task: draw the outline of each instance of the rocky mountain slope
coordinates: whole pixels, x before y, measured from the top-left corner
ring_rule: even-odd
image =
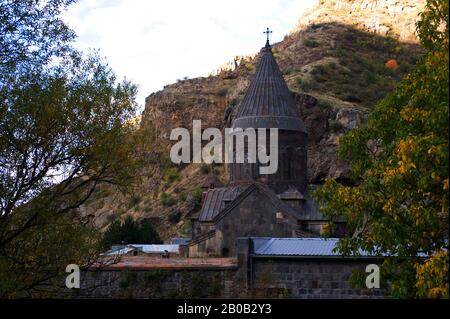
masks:
[[[299,23],[284,40],[273,45],[274,55],[296,100],[309,134],[308,159],[308,179],[311,184],[320,184],[325,177],[334,177],[345,183],[350,182],[348,165],[336,156],[340,135],[363,123],[369,110],[378,101],[391,91],[404,74],[410,71],[421,52],[414,35],[414,24],[423,5],[423,1],[392,0],[352,0],[328,1],[322,0],[302,17]],[[83,216],[87,216],[99,227],[103,229],[113,220],[130,214],[136,218],[151,218],[165,241],[174,236],[185,235],[190,226],[185,216],[198,208],[201,193],[199,187],[208,173],[213,171],[226,184],[227,178],[223,167],[219,165],[213,167],[197,164],[173,166],[168,159],[170,145],[169,134],[174,127],[190,128],[194,119],[202,119],[202,127],[224,127],[223,114],[228,106],[236,107],[242,99],[258,61],[258,55],[246,57],[238,57],[213,72],[210,76],[184,80],[167,86],[162,90],[147,97],[141,123],[142,128],[151,129],[154,139],[154,151],[148,160],[148,166],[142,168],[143,176],[142,183],[128,195],[113,189],[101,189],[82,211]]]

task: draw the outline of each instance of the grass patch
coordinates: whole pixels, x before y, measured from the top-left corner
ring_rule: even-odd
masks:
[[[315,48],[320,46],[320,44],[317,40],[313,39],[303,39],[302,42],[302,44],[306,46],[311,48]]]
[[[160,203],[164,206],[168,206],[166,207],[173,206],[175,204],[175,200],[168,194],[164,192],[160,194]]]
[[[128,209],[130,209],[137,206],[141,201],[142,197],[140,195],[134,194],[129,198],[128,205]]]
[[[173,182],[179,178],[179,176],[178,169],[175,167],[168,167],[170,168],[166,168],[163,173],[163,179],[169,184]]]

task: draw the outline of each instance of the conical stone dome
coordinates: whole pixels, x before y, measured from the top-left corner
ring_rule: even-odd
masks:
[[[276,172],[271,174],[262,174],[259,170],[260,164],[246,162],[242,163],[234,162],[229,164],[230,185],[237,185],[258,182],[264,183],[271,188],[278,194],[290,189],[296,189],[302,194],[306,193],[307,177],[307,133],[292,94],[288,88],[272,53],[269,43],[260,52],[260,62],[243,100],[239,105],[231,125],[232,127],[245,129],[250,128],[278,128],[278,164]],[[266,149],[269,149],[269,144],[266,140]]]
[[[261,58],[254,77],[249,87],[243,100],[239,106],[235,117],[232,123],[232,128],[277,128],[280,130],[285,130],[298,131],[306,133],[304,124],[300,117],[299,112],[292,95],[287,86],[284,80],[281,72],[275,60],[271,50],[270,45],[267,44],[261,51]]]

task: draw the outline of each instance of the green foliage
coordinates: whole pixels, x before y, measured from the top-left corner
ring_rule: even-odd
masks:
[[[174,188],[174,193],[178,194],[182,192],[182,188],[178,186],[177,186],[175,187]]]
[[[117,213],[113,213],[107,216],[107,221],[108,223],[112,223],[118,219],[118,215]]]
[[[219,89],[218,94],[219,96],[223,96],[223,97],[227,95],[229,88],[229,86],[225,86],[227,87],[223,87]]]
[[[339,121],[335,120],[329,120],[329,124],[330,128],[332,131],[333,132],[338,132],[343,129],[343,126]]]
[[[336,48],[336,56],[338,57],[342,57],[344,55],[344,51],[342,47],[339,45],[337,45]]]
[[[365,282],[367,275],[364,271],[359,269],[356,269],[352,271],[350,276],[349,279],[350,286],[353,288],[357,288],[362,289],[360,288],[365,288]]]
[[[192,194],[193,197],[196,204],[200,204],[202,196],[202,192],[203,192],[201,188],[202,187],[198,187],[196,188],[195,188]]]
[[[175,167],[168,167],[170,168],[166,168],[163,173],[164,177],[163,178],[166,182],[171,183],[178,179],[179,178],[178,169]]]
[[[150,221],[146,220],[139,222],[135,221],[130,215],[122,222],[117,220],[110,224],[102,239],[102,247],[105,249],[109,249],[112,245],[129,244],[158,244],[162,243],[159,235],[153,227]]]
[[[167,279],[169,277],[173,274],[173,271],[169,270],[157,269],[154,270],[146,271],[144,277],[144,286],[148,287],[149,288],[154,292],[158,293],[162,293],[163,291],[162,285]]]
[[[231,100],[229,104],[229,106],[233,107],[237,105],[238,103],[237,98],[236,100],[235,98]]]
[[[216,298],[220,296],[223,287],[222,287],[220,275],[211,275],[200,271],[198,272],[193,272],[189,274],[185,274],[185,278],[188,282],[183,288],[182,295],[195,299],[200,298]]]
[[[332,94],[338,98],[350,102],[354,102],[367,107],[372,107],[389,93],[403,76],[411,71],[421,51],[416,44],[401,43],[390,37],[385,37],[365,32],[349,27],[346,31],[337,33],[335,41],[336,55],[339,62],[336,69],[329,68],[323,73],[317,73],[314,77],[317,81],[315,90]],[[400,66],[394,70],[385,67],[385,63],[394,58]]]
[[[164,192],[160,194],[160,203],[164,206],[171,206],[175,204],[175,200],[168,194]]]
[[[192,234],[192,221],[188,219],[184,221],[182,226],[179,231],[179,235],[183,237],[190,237]]]
[[[364,79],[367,84],[373,84],[377,82],[377,79],[376,74],[369,70],[365,70],[363,74]]]
[[[127,81],[118,82],[114,73],[96,53],[85,55],[73,48],[72,41],[76,36],[63,22],[59,16],[73,0],[0,1],[0,115],[0,237],[0,297],[36,297],[50,293],[48,286],[52,281],[60,283],[67,265],[73,263],[84,267],[94,262],[99,252],[97,232],[74,219],[71,212],[89,200],[96,189],[103,184],[126,187],[133,183],[140,160],[134,157],[141,141],[130,121],[136,112],[136,86]]]
[[[171,223],[175,224],[179,222],[181,218],[181,212],[177,211],[173,213],[168,216],[168,221]]]
[[[137,280],[137,273],[134,271],[127,269],[127,271],[126,269],[121,277],[121,279],[119,282],[119,287],[122,289],[126,289],[135,284]]]
[[[128,203],[128,207],[129,209],[134,207],[138,205],[141,201],[142,197],[141,196],[137,194],[133,194],[129,199]]]
[[[296,82],[298,87],[305,92],[309,92],[312,88],[313,90],[313,85],[310,81],[306,80],[299,76],[299,77],[296,78]]]
[[[436,1],[430,0],[421,16],[422,20],[418,25],[418,33],[427,50],[424,56],[413,71],[402,80],[393,93],[384,98],[370,113],[366,126],[352,130],[340,140],[340,156],[350,158],[353,175],[358,182],[356,187],[343,186],[330,178],[314,195],[321,204],[321,211],[332,220],[340,216],[346,221],[349,235],[339,241],[339,250],[345,254],[352,254],[361,249],[378,254],[386,254],[407,257],[403,259],[389,258],[383,264],[382,270],[392,283],[393,295],[399,297],[448,296],[448,205],[449,175],[448,140],[449,128],[448,97],[448,1]],[[428,259],[424,266],[416,257],[419,252],[434,256],[440,252],[443,256],[438,263]],[[433,28],[438,25],[443,25],[440,32]]]
[[[52,1],[48,1],[44,4],[33,0],[25,0],[23,1],[2,1],[0,4],[0,75],[3,77],[13,77],[28,72],[32,67],[45,65],[54,57],[63,57],[72,50],[71,45],[71,41],[75,39],[75,35],[73,31],[68,28],[59,17],[60,13],[75,0]]]
[[[45,206],[34,204],[39,211],[33,222],[33,228],[24,229],[22,233],[14,238],[13,242],[5,246],[0,257],[0,297],[7,298],[52,297],[53,288],[57,289],[66,276],[65,269],[68,264],[77,263],[81,268],[89,266],[95,259],[101,251],[99,244],[100,237],[98,231],[86,225],[82,225],[72,220],[70,216],[55,216],[52,210],[46,210]],[[13,217],[22,219],[30,216],[30,212],[22,212]],[[41,280],[45,280],[46,290],[40,292]],[[11,262],[11,256],[15,262]]]
[[[284,76],[285,75],[289,75],[297,71],[296,69],[292,67],[289,67],[287,68],[283,71]]]
[[[449,297],[448,270],[449,272],[449,260],[448,251],[441,250],[437,252],[423,264],[416,264],[417,280],[416,285],[418,298],[441,298],[448,299]]]
[[[222,287],[220,280],[220,276],[219,278],[214,278],[212,281],[203,276],[200,275],[193,278],[192,289],[192,297],[207,298],[216,297],[220,296],[221,291]]]
[[[200,167],[200,169],[201,173],[205,175],[211,172],[211,165],[210,165],[203,163],[202,163]]]
[[[314,48],[319,46],[320,44],[317,40],[311,39],[303,39],[302,41],[303,45],[304,45],[308,47]]]
[[[329,63],[317,65],[312,69],[311,74],[312,74],[314,79],[318,82],[324,82],[328,81],[335,71],[336,71],[337,67],[335,63],[331,62]]]

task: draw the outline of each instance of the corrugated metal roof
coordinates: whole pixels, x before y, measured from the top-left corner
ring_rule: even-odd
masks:
[[[285,82],[282,74],[273,56],[270,46],[266,46],[261,51],[261,58],[254,77],[249,87],[243,100],[239,106],[235,117],[232,123],[232,127],[249,128],[274,128],[306,132],[303,122],[300,117],[298,108]]]
[[[308,238],[253,238],[254,248],[254,253],[257,255],[287,255],[310,256],[337,256],[340,254],[333,251],[336,246],[338,239]]]
[[[324,257],[343,256],[339,252],[335,251],[339,239],[335,238],[256,238],[252,238],[253,244],[253,254],[258,255],[285,256],[317,256]],[[373,255],[366,251],[359,250],[359,257],[378,257],[377,255]],[[426,257],[426,253],[418,253],[416,257]],[[382,254],[383,258],[389,256],[388,254]]]

